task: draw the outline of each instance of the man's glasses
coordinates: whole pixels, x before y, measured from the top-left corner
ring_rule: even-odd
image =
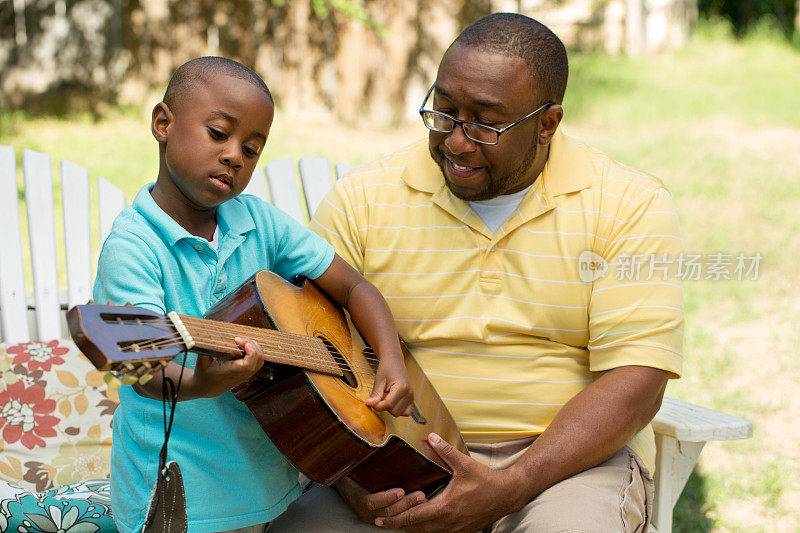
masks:
[[[432,85],[427,93],[419,110],[424,125],[430,130],[442,133],[451,133],[458,124],[467,138],[477,143],[489,145],[494,145],[498,143],[500,134],[551,106],[555,102],[547,102],[531,113],[500,129],[478,123],[460,120],[441,112],[424,108],[436,85]]]

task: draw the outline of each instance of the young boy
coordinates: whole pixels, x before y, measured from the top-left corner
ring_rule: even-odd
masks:
[[[173,311],[198,317],[260,269],[267,268],[288,279],[296,275],[306,275],[349,311],[354,322],[380,356],[375,386],[367,404],[397,416],[410,414],[413,399],[389,308],[375,288],[339,257],[327,243],[278,210],[252,196],[238,196],[247,186],[266,142],[274,114],[274,104],[268,88],[257,74],[233,60],[206,56],[187,62],[173,74],[162,102],[153,108],[151,130],[159,145],[159,171],[156,183],[145,186],[116,220],[102,250],[94,290],[95,301],[127,302],[163,313]],[[281,456],[244,404],[228,390],[252,376],[263,364],[261,348],[252,340],[236,339],[245,356],[227,361],[189,354],[181,383],[179,400],[188,400],[177,407],[169,444],[169,460],[175,460],[182,470],[190,532],[213,532],[244,528],[255,531],[280,513],[299,495],[296,470]],[[114,420],[111,479],[115,521],[121,531],[141,531],[156,477],[164,436],[160,371],[144,385],[123,386]],[[177,383],[181,365],[171,362],[164,372]]]

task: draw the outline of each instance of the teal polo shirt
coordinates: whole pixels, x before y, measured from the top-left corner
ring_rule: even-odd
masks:
[[[101,250],[93,295],[94,301],[140,306],[164,313],[171,311],[200,317],[212,306],[243,283],[258,270],[266,268],[288,280],[299,274],[316,279],[329,267],[335,255],[332,246],[281,211],[255,197],[243,194],[217,207],[219,244],[216,252],[205,239],[190,234],[157,206],[150,193],[153,183],[140,190],[133,203],[118,216]],[[208,532],[239,528],[269,521],[279,514],[300,494],[296,471],[281,455],[245,406],[229,391],[216,398],[185,401],[178,404],[168,447],[168,460],[177,461],[183,474],[190,532]],[[139,396],[129,385],[119,389],[120,405],[114,414],[111,468],[111,485],[114,517],[121,532],[141,530],[157,475],[158,455],[164,439],[162,402]],[[186,367],[193,368],[197,356],[189,354]]]

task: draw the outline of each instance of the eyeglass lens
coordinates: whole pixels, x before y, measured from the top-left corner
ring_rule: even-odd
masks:
[[[472,140],[483,143],[492,144],[497,143],[497,134],[494,130],[470,123],[462,123],[461,125],[466,136]],[[423,117],[426,127],[435,131],[448,133],[453,130],[455,123],[450,117],[439,113],[429,112],[423,112]]]

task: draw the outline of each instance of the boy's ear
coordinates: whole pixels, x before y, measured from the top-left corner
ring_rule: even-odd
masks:
[[[166,142],[168,128],[174,122],[174,115],[164,102],[159,102],[153,109],[151,123],[151,131],[155,139],[159,142]]]

